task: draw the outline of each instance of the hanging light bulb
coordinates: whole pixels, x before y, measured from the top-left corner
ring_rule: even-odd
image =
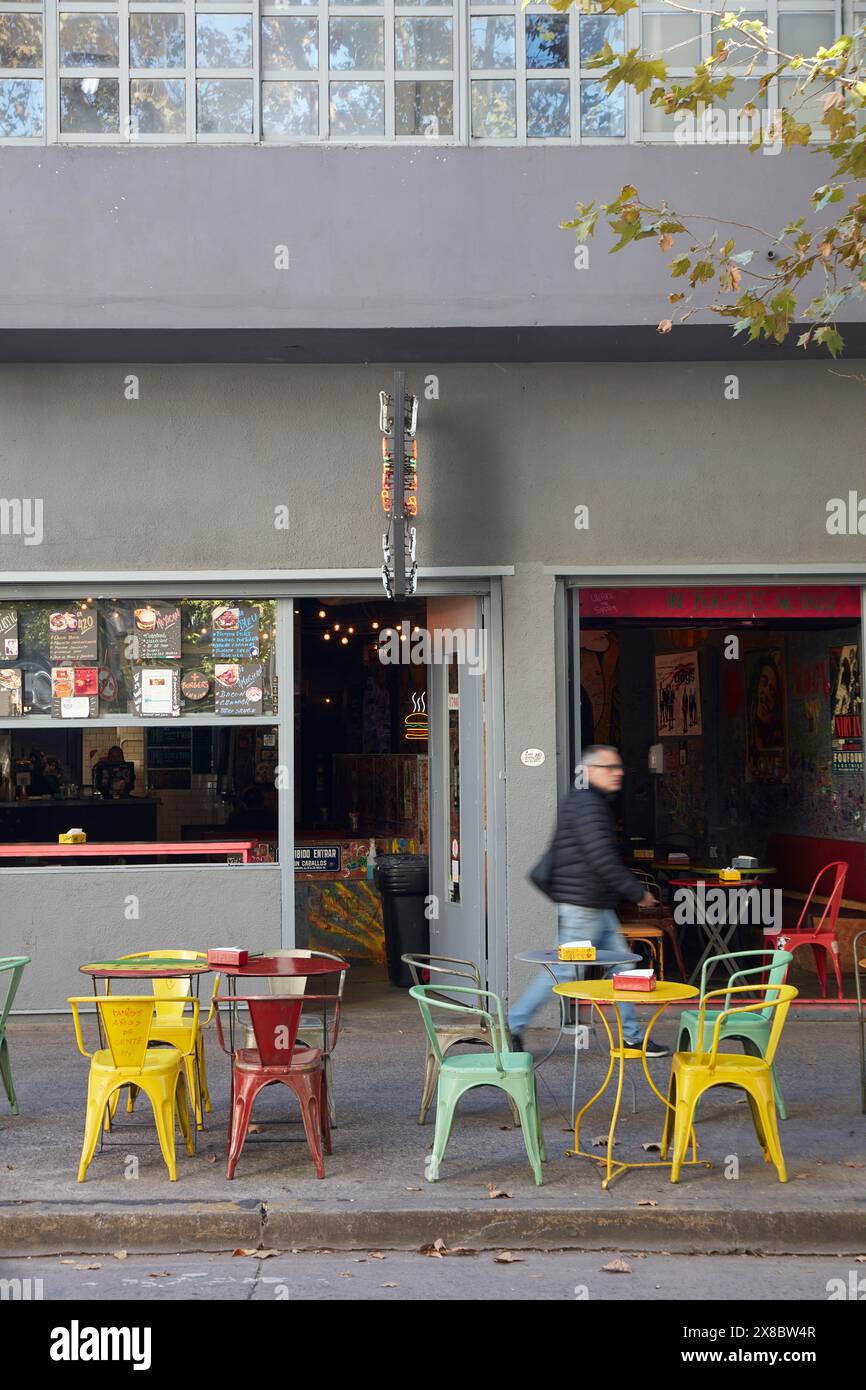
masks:
[[[347,630],[350,635],[354,635],[355,630],[353,626],[349,626]]]
[[[373,631],[377,631],[380,625],[378,621],[373,621],[371,625]]]
[[[320,609],[317,616],[321,619],[324,619],[327,615],[325,609]]]
[[[341,624],[339,623],[334,623],[333,626],[333,630],[338,633],[341,629]]]
[[[348,637],[344,636],[340,639],[342,645],[347,645],[349,640]]]
[[[326,631],[323,635],[324,639],[326,642],[331,640],[331,634],[327,632]]]

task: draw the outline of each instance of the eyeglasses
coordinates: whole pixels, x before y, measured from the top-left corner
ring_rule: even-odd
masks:
[[[597,767],[607,771],[619,770],[623,770],[623,764],[620,762],[616,763],[610,763],[596,764]]]

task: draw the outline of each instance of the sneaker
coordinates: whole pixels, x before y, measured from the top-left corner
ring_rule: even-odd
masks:
[[[645,1052],[647,1057],[656,1058],[662,1058],[670,1055],[670,1049],[661,1044],[648,1040],[646,1045]]]
[[[511,1039],[511,1050],[516,1053],[520,1053],[525,1052],[522,1035],[519,1034],[512,1031],[510,1035]]]

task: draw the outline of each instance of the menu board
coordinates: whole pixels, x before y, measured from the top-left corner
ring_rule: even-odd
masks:
[[[142,667],[134,671],[134,702],[138,713],[144,716],[173,717],[180,715],[180,668],[163,667],[155,668]]]
[[[214,608],[212,614],[212,653],[215,661],[232,662],[244,662],[258,657],[260,652],[259,623],[259,611],[249,606],[230,607],[220,606]]]
[[[214,665],[216,705],[216,713],[230,715],[250,715],[262,713],[263,691],[262,687],[263,669],[261,662],[243,662]]]
[[[136,659],[149,660],[156,658],[181,659],[181,611],[179,605],[147,603],[134,609],[134,632],[136,639]]]
[[[18,617],[16,608],[0,608],[0,659],[15,659],[19,656],[18,633]]]
[[[96,661],[98,657],[98,639],[97,616],[95,611],[56,610],[49,614],[50,644],[50,658],[52,662],[69,663],[84,661]]]
[[[0,717],[14,717],[22,714],[22,672],[17,669],[6,669],[0,668]]]
[[[95,718],[98,714],[98,667],[70,667],[52,667],[51,677],[52,683],[52,717],[82,719]]]

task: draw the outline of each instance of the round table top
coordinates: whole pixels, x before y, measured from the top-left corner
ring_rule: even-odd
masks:
[[[152,958],[106,960],[85,964],[79,967],[80,972],[98,979],[111,978],[116,979],[131,978],[179,978],[206,973],[212,968],[205,961],[187,960],[171,960],[162,957]]]
[[[696,987],[676,982],[657,982],[653,991],[615,990],[612,980],[602,980],[589,982],[567,982],[553,986],[553,992],[569,997],[599,1002],[646,1004],[662,1004],[689,1000],[698,996],[699,991]]]
[[[516,959],[523,962],[544,964],[553,963],[572,966],[583,965],[614,965],[618,964],[629,965],[641,958],[637,955],[632,953],[603,950],[597,950],[595,959],[590,961],[563,961],[559,959],[557,946],[552,948],[538,949],[517,954]]]
[[[340,972],[350,968],[347,961],[320,957],[289,957],[264,955],[250,959],[245,965],[222,965],[217,967],[220,974],[230,978],[297,977]]]
[[[680,878],[672,878],[668,880],[670,886],[694,888],[701,882],[712,888],[731,889],[748,889],[761,887],[761,880],[756,878],[743,878],[739,880],[714,880],[709,883],[706,879],[690,877],[686,879]]]

